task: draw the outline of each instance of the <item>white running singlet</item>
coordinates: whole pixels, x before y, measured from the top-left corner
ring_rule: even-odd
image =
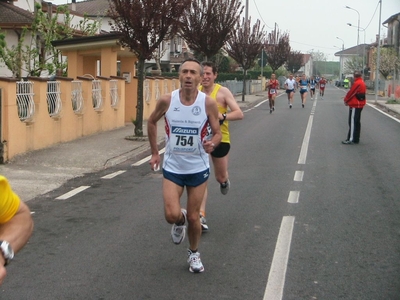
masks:
[[[290,80],[289,77],[287,80],[286,78],[285,84],[287,84],[287,89],[291,90],[295,88],[296,82],[296,80],[294,79]]]
[[[181,103],[179,95],[179,90],[174,90],[171,95],[171,100],[170,105],[165,115],[166,142],[163,167],[166,171],[177,174],[193,174],[201,172],[209,168],[209,157],[203,147],[202,142],[207,134],[208,117],[207,116],[205,102],[206,97],[205,93],[199,91],[196,99],[193,104],[188,106]]]

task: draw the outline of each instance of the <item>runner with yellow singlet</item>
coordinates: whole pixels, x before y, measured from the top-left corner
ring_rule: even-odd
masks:
[[[4,176],[0,175],[0,286],[7,274],[5,267],[14,258],[14,254],[18,252],[27,242],[33,230],[33,223],[30,211],[26,204],[19,199],[18,195],[14,193],[8,181]]]
[[[229,121],[239,120],[243,119],[243,113],[229,89],[220,85],[215,83],[218,74],[214,62],[203,62],[204,73],[202,83],[199,89],[207,95],[216,100],[218,106],[220,123],[220,129],[222,134],[222,138],[221,142],[211,154],[216,179],[220,184],[221,194],[226,195],[230,187],[230,183],[228,173],[228,161],[230,146]],[[200,218],[203,232],[208,230],[205,217],[206,213],[206,204],[208,193],[206,188],[200,211]]]

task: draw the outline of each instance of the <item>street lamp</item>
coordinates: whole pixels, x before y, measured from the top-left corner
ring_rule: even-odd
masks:
[[[357,55],[358,53],[359,37],[360,19],[360,12],[359,14],[358,10],[355,9],[348,6],[345,7],[348,9],[353,10],[357,12],[358,16],[358,24],[357,28],[358,26],[357,37]]]
[[[364,67],[365,59],[365,47],[366,33],[366,29],[361,27],[357,27],[358,28],[359,31],[361,29],[364,33],[364,37],[363,52],[362,69],[362,78],[364,81],[364,75],[365,65]],[[352,27],[356,27],[357,26],[352,25],[351,23],[347,23],[348,26]]]
[[[343,78],[343,73],[342,75],[343,70],[343,66],[342,55],[340,55],[340,82]],[[344,51],[344,40],[338,37],[335,37],[338,39],[342,41],[342,51]]]

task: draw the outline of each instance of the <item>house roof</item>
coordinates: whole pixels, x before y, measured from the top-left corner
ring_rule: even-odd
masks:
[[[364,49],[366,50],[372,46],[368,44],[360,44],[360,45],[345,49],[341,51],[335,53],[334,55],[337,56],[343,56],[356,55],[362,53],[362,52]]]
[[[384,24],[391,23],[393,21],[397,19],[400,19],[400,13],[396,13],[398,14],[395,14],[390,17],[385,21],[381,24]]]
[[[4,29],[11,28],[21,27],[26,26],[30,26],[34,18],[32,13],[7,2],[0,1],[0,27]]]
[[[82,14],[86,14],[90,17],[94,17],[107,16],[108,8],[109,10],[110,5],[108,0],[89,0],[87,1],[75,2],[76,11]],[[68,7],[71,12],[72,10],[72,4],[68,4]]]

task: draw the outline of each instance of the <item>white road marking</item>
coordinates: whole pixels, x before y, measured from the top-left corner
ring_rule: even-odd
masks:
[[[288,260],[289,256],[290,248],[295,217],[293,216],[284,216],[281,225],[273,258],[268,278],[266,289],[264,295],[263,300],[278,300],[282,299]]]
[[[302,145],[299,158],[298,160],[298,164],[305,164],[306,162],[306,160],[308,148],[310,137],[313,120],[313,115],[310,115],[308,123],[305,134],[304,136]]]
[[[288,199],[288,203],[294,203],[294,204],[299,202],[299,199],[300,191],[290,191]]]
[[[386,116],[396,121],[396,122],[400,123],[400,120],[383,111],[378,108],[374,105],[367,103],[367,105],[380,112]]]
[[[81,186],[71,191],[56,198],[58,200],[65,200],[85,190],[91,187],[89,186]]]
[[[294,177],[294,181],[303,181],[304,171],[296,171]]]
[[[270,101],[268,99],[261,101],[261,102],[254,106],[255,109],[257,107],[264,103]]]
[[[151,159],[151,155],[150,155],[146,157],[141,160],[136,162],[137,163],[132,164],[132,166],[139,166],[148,161]],[[165,152],[165,148],[164,148],[160,150],[159,149],[159,154],[163,154]]]
[[[126,172],[126,170],[122,170],[115,172],[104,176],[100,178],[105,179],[111,179],[117,176]]]

